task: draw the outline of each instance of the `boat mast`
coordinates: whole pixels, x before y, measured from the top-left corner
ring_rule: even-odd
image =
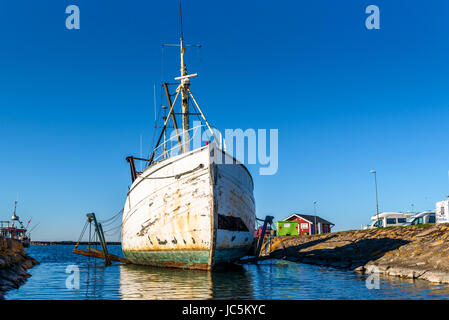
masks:
[[[189,78],[184,78],[187,74],[187,69],[185,64],[184,57],[185,49],[183,39],[182,20],[182,16],[181,1],[179,5],[180,9],[180,28],[181,32],[180,41],[180,68],[181,82],[180,86],[182,105],[182,123],[184,143],[184,147],[182,148],[184,152],[188,152],[190,150],[189,135],[189,126],[188,103],[188,92],[187,92],[190,82]]]
[[[169,111],[167,116],[164,120],[164,126],[151,156],[148,161],[148,165],[152,164],[158,147],[161,141],[164,136],[168,120],[171,118],[174,126],[180,147],[180,152],[182,153],[190,151],[189,118],[188,102],[189,96],[191,97],[197,107],[198,106],[189,88],[190,84],[190,78],[198,76],[198,73],[188,75],[184,57],[186,47],[201,47],[201,45],[184,44],[182,25],[182,15],[181,2],[180,5],[180,44],[163,44],[163,46],[176,47],[180,46],[180,76],[175,78],[176,81],[180,81],[180,83],[176,90],[176,94],[172,103],[170,92],[168,89],[168,83],[163,83],[167,97]],[[182,113],[181,111],[182,119],[182,130],[183,142],[178,133],[178,128],[174,109],[179,95],[181,95]],[[133,157],[128,157],[127,160],[130,164],[132,173],[133,182],[136,177],[133,173],[135,170],[133,163],[133,159],[138,159]]]

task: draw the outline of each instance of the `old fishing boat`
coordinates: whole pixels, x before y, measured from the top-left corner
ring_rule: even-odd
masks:
[[[0,236],[7,238],[14,239],[20,241],[24,247],[29,247],[30,243],[30,237],[27,233],[27,229],[23,224],[19,217],[16,213],[17,205],[17,201],[15,201],[14,206],[14,211],[10,221],[8,220],[4,221],[0,221]],[[29,224],[31,220],[27,223]]]
[[[191,46],[184,44],[181,19],[181,32],[180,43],[175,45],[180,48],[180,75],[174,84],[163,83],[162,88],[165,92],[168,106],[164,108],[165,115],[161,132],[155,148],[148,159],[127,157],[131,172],[132,184],[129,189],[123,211],[122,230],[122,249],[127,259],[136,264],[209,270],[221,265],[233,262],[248,254],[254,240],[255,214],[255,206],[253,194],[253,180],[247,168],[226,152],[223,141],[211,127],[190,89],[190,80],[198,74],[188,74],[184,58],[185,48]],[[197,115],[201,120],[199,125],[191,127],[189,115]],[[146,168],[139,173],[136,169],[135,160],[145,162]],[[181,112],[174,112],[180,97]],[[177,115],[182,117],[182,127],[178,128]],[[169,122],[174,132],[168,137]],[[172,94],[169,90],[172,85],[177,87]],[[190,112],[193,107],[196,112]]]

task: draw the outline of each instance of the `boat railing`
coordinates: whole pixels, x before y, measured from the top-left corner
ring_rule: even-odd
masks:
[[[175,130],[165,137],[164,141],[157,146],[152,153],[149,159],[145,159],[132,156],[127,157],[126,160],[130,165],[131,177],[133,183],[137,177],[143,172],[143,168],[139,171],[137,170],[135,160],[145,162],[147,167],[166,159],[176,156],[187,151],[184,149],[187,144],[189,152],[201,148],[208,144],[213,143],[219,148],[226,152],[226,145],[223,137],[221,133],[218,129],[204,125],[197,125],[189,130],[185,133]]]
[[[217,128],[213,128],[214,132],[212,133],[206,125],[198,125],[185,132],[182,130],[174,130],[168,135],[163,143],[162,143],[153,151],[155,156],[153,162],[156,162],[176,156],[187,150],[183,149],[187,146],[189,151],[195,150],[213,142],[222,150],[225,144],[221,133]],[[215,141],[217,137],[218,141]],[[186,141],[186,136],[188,140]]]

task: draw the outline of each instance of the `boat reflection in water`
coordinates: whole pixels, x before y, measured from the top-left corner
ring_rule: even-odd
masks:
[[[140,299],[150,300],[157,299],[229,299],[229,297],[233,297],[237,299],[247,299],[253,296],[251,276],[243,267],[237,266],[231,270],[224,272],[216,272],[195,270],[168,268],[162,268],[132,265],[120,265],[120,290],[121,299],[127,300],[131,299],[135,300]]]

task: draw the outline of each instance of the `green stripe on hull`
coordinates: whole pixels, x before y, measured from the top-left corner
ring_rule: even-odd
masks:
[[[187,268],[197,268],[202,269],[207,268],[209,260],[209,250],[176,250],[172,251],[124,251],[125,257],[133,263],[142,265],[163,266]]]
[[[172,251],[124,251],[125,257],[133,263],[141,265],[147,265],[165,267],[174,267],[192,269],[209,269],[209,250],[174,250]],[[217,249],[215,253],[214,264],[231,263],[248,254],[249,247],[241,247],[235,248]]]

